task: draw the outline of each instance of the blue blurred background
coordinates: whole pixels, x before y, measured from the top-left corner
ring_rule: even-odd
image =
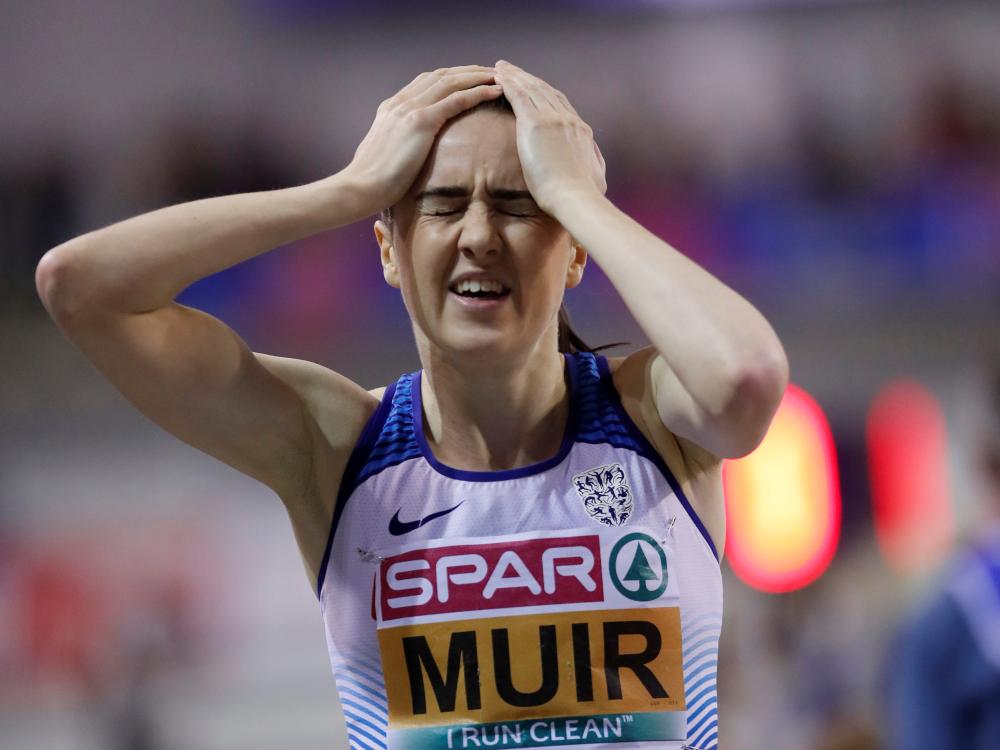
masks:
[[[946,419],[949,490],[957,544],[980,517],[981,481],[974,466],[990,352],[997,350],[1000,296],[1000,7],[995,2],[776,2],[736,0],[500,2],[494,3],[286,0],[154,4],[91,0],[85,4],[39,0],[0,6],[0,672],[0,745],[21,749],[199,750],[346,747],[318,611],[280,503],[267,490],[164,434],[134,411],[61,336],[42,309],[32,283],[35,264],[47,249],[77,234],[163,205],[207,196],[288,186],[324,177],[346,166],[381,102],[425,69],[507,58],[562,89],[593,128],[608,165],[609,195],[618,206],[752,300],[770,318],[789,352],[793,379],[822,405],[836,443],[844,511],[834,562],[814,584],[792,594],[761,594],[726,571],[727,610],[720,661],[721,746],[741,750],[881,748],[886,657],[900,619],[927,592],[946,557],[910,572],[890,567],[876,545],[864,424],[874,395],[894,378],[914,378],[936,396]],[[229,322],[256,351],[316,360],[371,388],[419,366],[399,293],[383,284],[370,220],[286,247],[194,285],[181,299]],[[600,269],[591,263],[585,283],[567,298],[577,328],[590,343],[645,340]]]

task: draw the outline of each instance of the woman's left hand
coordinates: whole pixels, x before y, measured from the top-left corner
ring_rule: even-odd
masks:
[[[522,169],[527,186],[539,207],[553,215],[559,202],[583,192],[596,192],[602,195],[606,192],[605,162],[593,138],[593,130],[582,119],[563,94],[541,79],[502,59],[495,64],[496,78],[515,112],[517,147]]]

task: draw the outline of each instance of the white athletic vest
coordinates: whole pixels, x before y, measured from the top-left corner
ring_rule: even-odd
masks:
[[[487,748],[717,748],[716,665],[722,614],[722,584],[716,550],[671,472],[624,411],[603,356],[565,355],[572,404],[559,454],[538,464],[500,472],[467,472],[437,462],[423,435],[419,372],[404,376],[388,388],[349,460],[338,499],[318,585],[331,659],[351,749],[460,750]]]

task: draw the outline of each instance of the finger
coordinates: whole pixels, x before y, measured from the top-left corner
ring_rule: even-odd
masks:
[[[556,91],[553,87],[541,78],[530,73],[524,69],[511,63],[504,61],[499,61],[495,67],[498,72],[506,73],[522,80],[527,84],[533,84]]]
[[[543,80],[512,64],[498,61],[497,72],[501,79],[515,83],[523,89],[530,100],[540,109],[547,107],[554,111],[566,111],[578,117],[579,115],[562,93]]]
[[[538,85],[534,79],[526,75],[516,75],[515,79],[525,94],[541,110],[547,109],[557,111],[563,109],[561,103],[543,86]]]
[[[578,123],[592,139],[593,130],[572,106],[564,94],[541,79],[509,64],[504,65],[500,60],[497,67],[497,80],[503,85],[510,89],[523,91],[525,96],[534,103],[540,112],[548,112],[569,121]]]
[[[564,93],[557,89],[552,88],[553,93],[563,106],[579,118],[579,115]]]
[[[532,97],[531,92],[522,80],[512,73],[498,71],[497,80],[503,88],[505,94],[515,110],[515,116],[523,109],[525,114],[529,111],[538,111],[541,107],[541,102]]]
[[[425,89],[439,80],[450,75],[466,73],[486,72],[493,73],[494,67],[475,65],[466,65],[447,68],[440,68],[433,71],[426,71],[421,73],[395,95],[405,98]]]
[[[579,115],[564,97],[560,97],[559,92],[549,87],[536,85],[529,79],[524,78],[514,79],[498,74],[498,81],[508,89],[518,92],[515,96],[519,96],[532,106],[535,111],[549,114],[564,120],[584,122]]]
[[[518,89],[522,98],[526,103],[530,104],[533,109],[537,111],[542,111],[548,106],[543,97],[539,96],[537,91],[533,91],[532,89],[525,86],[520,86]]]
[[[426,90],[414,95],[408,103],[415,108],[426,107],[444,99],[453,93],[479,85],[490,85],[495,83],[495,74],[493,70],[486,72],[475,72],[448,74],[436,81]]]
[[[442,81],[452,79],[456,76],[482,74],[496,74],[494,69],[481,66],[463,66],[454,68],[444,68],[420,74],[414,81],[398,93],[396,97],[405,101],[417,96],[438,84]]]
[[[485,84],[470,88],[466,88],[452,93],[435,103],[418,111],[434,128],[438,128],[448,120],[484,101],[496,98],[502,93],[502,87],[498,84]]]
[[[533,85],[528,89],[534,99],[544,102],[548,109],[554,112],[560,112],[572,115],[576,114],[568,107],[555,95],[554,91],[545,87]]]

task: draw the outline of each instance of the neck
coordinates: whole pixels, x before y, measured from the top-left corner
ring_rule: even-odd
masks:
[[[556,454],[561,443],[569,413],[569,395],[564,373],[564,357],[553,348],[535,351],[522,359],[485,368],[479,364],[436,355],[432,351],[423,352],[424,369],[421,382],[424,425],[416,425],[416,429],[423,429],[429,445],[438,460],[454,468],[472,471],[494,471],[517,468],[542,461]]]

